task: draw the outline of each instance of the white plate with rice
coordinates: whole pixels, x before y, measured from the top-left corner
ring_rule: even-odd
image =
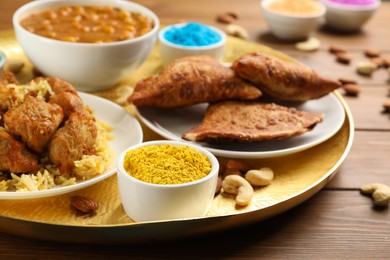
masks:
[[[49,189],[40,190],[18,191],[0,191],[0,200],[16,200],[41,198],[59,195],[85,188],[101,181],[116,173],[116,160],[120,153],[127,147],[141,143],[143,139],[143,134],[142,129],[138,121],[124,109],[120,106],[108,100],[89,94],[80,92],[79,95],[83,100],[94,112],[95,117],[100,121],[103,122],[112,128],[109,134],[113,137],[109,142],[114,157],[109,167],[102,173],[89,179],[81,181],[77,181],[73,184],[64,186],[62,185],[57,185]]]

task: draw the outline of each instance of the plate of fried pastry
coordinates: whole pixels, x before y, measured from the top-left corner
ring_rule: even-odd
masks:
[[[326,141],[340,129],[345,119],[345,110],[333,92],[341,86],[340,82],[322,76],[304,64],[294,61],[288,61],[259,51],[242,55],[228,66],[206,56],[197,56],[185,57],[174,61],[159,72],[138,82],[128,100],[136,106],[138,115],[144,124],[160,135],[168,139],[190,142],[203,146],[216,155],[237,158],[262,158],[286,155],[304,150]]]
[[[70,84],[57,78],[51,77],[39,77],[25,84],[19,84],[11,72],[4,72],[0,84],[0,124],[0,200],[32,199],[47,197],[67,193],[87,187],[109,177],[116,172],[116,158],[122,150],[129,146],[141,143],[143,138],[142,129],[138,121],[119,105],[102,98],[90,94],[79,92]]]

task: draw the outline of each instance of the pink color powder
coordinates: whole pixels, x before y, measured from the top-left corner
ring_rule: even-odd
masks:
[[[376,2],[375,0],[329,0],[329,2],[332,2],[340,4],[351,5],[356,5],[361,6],[368,5],[372,4]]]

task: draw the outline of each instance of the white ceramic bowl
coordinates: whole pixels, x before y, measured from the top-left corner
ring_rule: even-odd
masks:
[[[136,145],[131,147],[122,152],[117,163],[117,171],[118,185],[123,207],[127,215],[134,220],[138,222],[178,219],[194,218],[204,216],[208,210],[214,197],[217,182],[219,167],[219,163],[215,156],[203,148],[192,144],[176,141],[151,141]],[[196,181],[180,184],[153,184],[139,180],[127,173],[124,167],[124,159],[127,152],[131,150],[147,146],[156,145],[164,145],[167,144],[178,146],[188,146],[207,156],[212,166],[211,172],[206,176]]]
[[[262,0],[260,3],[262,12],[266,20],[271,32],[278,38],[282,40],[286,40],[290,41],[297,40],[301,40],[309,38],[311,34],[317,30],[323,21],[326,9],[321,3],[317,3],[319,11],[314,13],[308,14],[296,14],[292,13],[282,12],[275,11],[269,8],[270,4],[276,0]]]
[[[6,62],[7,59],[5,53],[1,51],[0,52],[0,77],[2,76],[2,72],[4,68],[4,66]]]
[[[368,4],[362,5],[357,5],[337,3],[337,1],[322,0],[322,3],[326,6],[327,10],[325,17],[325,22],[328,27],[338,31],[347,32],[352,32],[359,31],[363,26],[373,15],[380,6],[381,1],[375,0]]]
[[[112,86],[117,83],[124,77],[137,68],[146,60],[155,44],[157,37],[159,26],[159,20],[155,13],[140,5],[132,2],[120,0],[42,0],[38,1],[33,1],[19,8],[13,15],[13,24],[17,39],[29,59],[35,67],[45,75],[58,77],[73,84],[78,90],[85,91],[92,91],[104,89]],[[152,19],[154,23],[154,28],[146,34],[133,39],[110,43],[94,44],[96,43],[75,43],[55,40],[39,36],[28,31],[20,25],[20,21],[29,15],[49,8],[69,5],[112,6],[144,14]]]
[[[160,51],[163,64],[167,64],[171,62],[176,59],[187,56],[196,56],[205,55],[210,56],[214,58],[219,61],[222,61],[226,42],[226,34],[221,30],[215,27],[208,25],[200,24],[201,26],[205,26],[209,29],[215,34],[219,35],[220,40],[212,44],[207,45],[203,46],[186,46],[182,44],[174,43],[166,39],[166,33],[173,29],[181,30],[180,29],[187,25],[187,23],[182,23],[180,24],[175,24],[167,26],[160,30],[158,38],[159,42]]]

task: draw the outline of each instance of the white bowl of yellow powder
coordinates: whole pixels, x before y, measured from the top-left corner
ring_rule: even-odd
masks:
[[[218,161],[215,156],[208,151],[198,146],[187,143],[175,141],[151,141],[130,147],[121,153],[118,160],[117,170],[118,184],[123,207],[127,215],[135,221],[140,222],[177,219],[181,219],[201,217],[207,213],[214,196],[217,182],[219,167]]]

